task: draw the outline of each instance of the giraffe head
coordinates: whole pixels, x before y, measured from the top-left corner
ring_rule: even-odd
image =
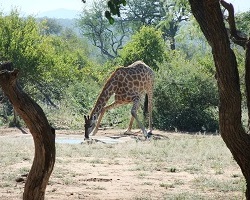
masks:
[[[95,125],[96,119],[95,115],[91,117],[89,116],[84,116],[85,122],[85,126],[84,124],[85,130],[85,138],[88,139],[89,139],[89,135],[93,130],[94,129],[96,124]]]

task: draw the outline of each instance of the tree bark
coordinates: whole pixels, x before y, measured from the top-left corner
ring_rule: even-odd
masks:
[[[241,96],[239,80],[239,76],[235,54],[230,47],[230,43],[225,26],[219,0],[189,0],[192,12],[194,15],[211,47],[216,69],[216,74],[219,91],[220,104],[219,107],[219,118],[220,132],[223,139],[239,166],[246,180],[247,185],[246,194],[246,199],[250,199],[250,137],[243,128],[241,120]]]
[[[246,93],[247,104],[248,112],[248,131],[249,133],[250,121],[250,111],[249,113],[250,109],[250,41],[248,41],[245,46],[246,50],[245,63],[245,77]]]
[[[40,200],[44,199],[46,187],[53,169],[55,161],[55,130],[50,126],[44,113],[40,106],[33,101],[20,87],[17,82],[18,70],[12,70],[12,63],[3,63],[0,68],[0,84],[4,93],[9,99],[17,113],[22,117],[29,129],[33,137],[35,148],[35,154],[32,166],[27,179],[24,190],[23,197],[24,200]]]

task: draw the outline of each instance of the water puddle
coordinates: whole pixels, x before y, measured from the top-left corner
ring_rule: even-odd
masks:
[[[56,143],[61,144],[81,144],[84,140],[84,138],[80,139],[65,138],[56,138],[55,141]]]
[[[94,137],[92,138],[93,142],[97,143],[100,142],[98,143],[110,144],[114,144],[126,142],[126,140],[119,138],[102,137],[98,138],[100,137]],[[63,138],[57,137],[59,138],[56,138],[55,142],[59,144],[80,144],[85,143],[84,138]]]

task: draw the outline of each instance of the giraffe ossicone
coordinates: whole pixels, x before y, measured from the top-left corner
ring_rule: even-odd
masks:
[[[152,134],[152,109],[154,77],[154,73],[152,69],[143,62],[141,61],[137,61],[127,67],[121,67],[115,70],[108,79],[105,84],[91,112],[89,116],[84,116],[85,122],[85,138],[88,139],[90,134],[95,135],[97,131],[104,114],[106,111],[119,106],[127,104],[132,103],[131,115],[132,115],[127,131],[131,131],[134,119],[136,119],[136,121],[143,133],[146,138],[149,137],[149,133]],[[147,96],[148,102],[147,107],[149,115],[149,132],[147,132],[145,128],[138,118],[137,113],[143,95]],[[113,94],[116,96],[114,102],[109,105],[105,105]]]

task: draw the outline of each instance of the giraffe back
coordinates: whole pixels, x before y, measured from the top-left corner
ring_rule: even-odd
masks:
[[[151,68],[141,61],[138,61],[127,67],[122,67],[117,69],[114,73],[112,77],[112,84],[115,95],[116,96],[116,100],[125,101],[132,101],[134,97],[138,97],[140,98],[143,94],[151,92],[153,88],[154,74],[153,70]]]

